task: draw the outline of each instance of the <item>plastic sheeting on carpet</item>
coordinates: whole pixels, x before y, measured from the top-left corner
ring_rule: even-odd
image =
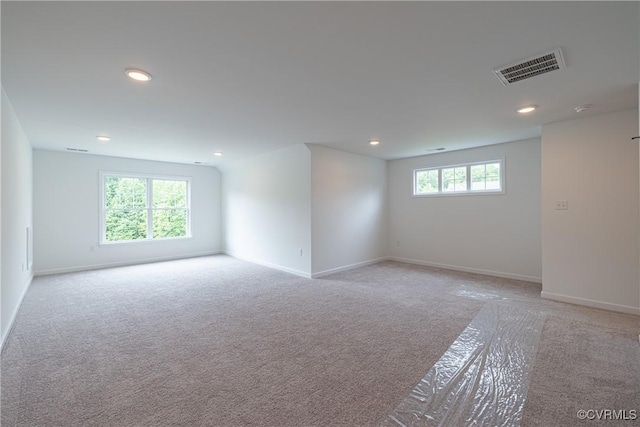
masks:
[[[414,389],[389,417],[386,426],[400,426],[518,426],[521,420],[533,361],[546,316],[542,311],[511,301],[491,301],[484,306],[467,327]]]

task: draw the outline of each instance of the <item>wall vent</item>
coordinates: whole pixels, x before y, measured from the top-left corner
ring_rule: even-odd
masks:
[[[66,148],[67,151],[78,152],[88,152],[88,150],[87,149],[73,148]]]
[[[554,71],[566,68],[561,50],[557,49],[535,57],[529,58],[510,65],[493,70],[496,75],[505,86],[507,86],[516,82]]]

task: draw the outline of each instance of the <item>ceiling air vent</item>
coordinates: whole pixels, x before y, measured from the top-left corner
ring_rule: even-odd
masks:
[[[565,65],[561,50],[556,48],[556,50],[534,57],[497,69],[493,70],[496,75],[505,86],[509,85],[516,82],[527,79],[556,70],[564,69]]]
[[[85,153],[89,151],[87,149],[73,148],[66,148],[67,151],[80,152],[85,152]]]

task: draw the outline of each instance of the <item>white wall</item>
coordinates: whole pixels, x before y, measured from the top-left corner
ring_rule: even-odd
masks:
[[[83,154],[34,150],[34,257],[36,274],[43,274],[120,265],[217,253],[221,250],[220,223],[220,173],[216,168]],[[99,245],[100,171],[185,176],[191,177],[191,218],[192,238],[117,244]]]
[[[374,262],[386,257],[388,249],[387,238],[387,219],[386,198],[387,194],[386,161],[370,157],[348,153],[315,145],[308,145],[311,152],[312,242],[312,275],[316,277],[343,269]]]
[[[589,117],[546,125],[542,131],[542,215],[543,297],[627,312],[639,313],[639,258],[638,225],[639,211],[638,144],[630,139],[638,133],[638,113],[635,109],[614,113]],[[555,210],[555,201],[568,200],[568,210]]]
[[[33,185],[32,180],[33,163],[31,146],[22,128],[3,89],[1,95],[2,116],[1,193],[2,214],[1,219],[1,233],[2,237],[1,248],[2,267],[1,274],[1,336],[3,344],[6,338],[22,300],[33,277],[32,271],[28,270],[27,259],[26,227],[32,228]]]
[[[307,277],[311,275],[311,229],[310,152],[303,143],[235,162],[224,167],[222,183],[223,217],[223,237],[225,252],[233,256]]]
[[[389,161],[389,245],[392,258],[402,261],[539,282],[542,275],[540,231],[540,139],[532,139],[471,149],[398,160]],[[505,194],[420,197],[412,197],[412,169],[498,159],[505,158]]]

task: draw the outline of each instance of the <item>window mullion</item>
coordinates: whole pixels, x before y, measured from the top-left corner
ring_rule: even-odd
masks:
[[[442,193],[442,184],[443,186],[442,179],[442,169],[440,168],[438,168],[438,179],[439,187],[438,192],[441,193]]]
[[[485,164],[483,165],[484,171],[484,189],[486,192],[487,188],[487,180],[488,176],[487,168],[487,164]]]
[[[152,183],[152,179],[147,177],[147,239],[153,239],[153,229],[152,210],[153,202]]]
[[[107,233],[106,232],[107,205],[107,176],[103,175],[101,171],[100,175],[102,192],[100,196],[101,196],[101,209],[100,228],[101,226],[100,233],[101,233],[100,242],[105,242]]]
[[[186,232],[188,236],[192,236],[191,221],[191,189],[190,185],[187,185],[186,194],[186,209],[187,223],[187,227]]]

